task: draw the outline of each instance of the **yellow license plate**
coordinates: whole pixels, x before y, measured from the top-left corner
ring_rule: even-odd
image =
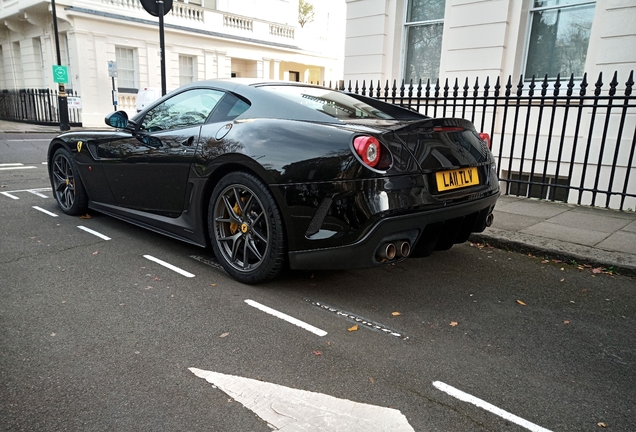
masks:
[[[445,191],[479,184],[479,179],[477,167],[469,167],[460,169],[437,172],[436,177],[438,191]]]

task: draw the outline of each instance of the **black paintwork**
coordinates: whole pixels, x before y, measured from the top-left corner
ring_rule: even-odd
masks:
[[[392,115],[396,120],[353,120],[345,122],[259,88],[263,84],[221,80],[195,83],[166,96],[133,118],[125,129],[66,133],[54,138],[49,149],[49,163],[55,150],[61,146],[67,148],[74,156],[93,209],[200,246],[208,246],[207,211],[211,190],[222,175],[235,170],[244,170],[253,173],[269,186],[283,215],[291,268],[361,267],[376,264],[375,252],[382,241],[409,240],[417,251],[440,247],[439,232],[456,225],[446,242],[465,242],[464,234],[485,229],[485,218],[492,210],[500,191],[493,158],[469,121],[458,119],[432,119],[410,111],[357,95],[352,96]],[[155,132],[145,132],[138,128],[148,111],[173,95],[196,88],[212,88],[224,91],[250,104],[249,109],[234,119],[213,111],[205,124]],[[435,171],[477,166],[481,184],[442,193],[437,192]],[[358,134],[377,137],[384,149],[383,169],[373,169],[364,165],[353,149],[353,140]]]

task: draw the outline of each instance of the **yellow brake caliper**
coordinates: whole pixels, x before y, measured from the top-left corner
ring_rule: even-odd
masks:
[[[239,228],[239,224],[235,222],[231,222],[230,225],[230,230],[232,234],[236,234]],[[241,216],[241,211],[237,201],[234,206],[233,209],[236,215]],[[245,196],[240,199],[245,203]]]

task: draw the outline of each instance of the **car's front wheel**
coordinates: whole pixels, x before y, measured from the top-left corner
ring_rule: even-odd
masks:
[[[240,282],[252,284],[264,282],[273,279],[281,273],[285,264],[285,237],[282,216],[270,191],[257,177],[244,172],[233,172],[222,178],[212,191],[208,212],[208,225],[212,246],[215,254],[226,271]]]
[[[71,154],[65,148],[60,148],[54,154],[52,159],[51,176],[51,181],[55,198],[62,211],[70,215],[78,215],[87,212],[87,194],[79,175],[77,166]]]

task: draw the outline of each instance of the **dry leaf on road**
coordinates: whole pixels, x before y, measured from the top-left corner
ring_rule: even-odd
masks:
[[[84,214],[86,215],[82,215],[81,214],[80,219],[90,219],[93,217],[89,214]]]
[[[526,302],[525,304],[524,302],[520,300],[516,300],[516,301],[519,305],[526,306]]]
[[[391,315],[394,316],[399,316],[402,314],[399,312],[395,311],[394,313],[393,311]]]
[[[357,331],[359,327],[358,326],[357,324],[349,328],[348,329],[349,332]]]
[[[452,323],[451,321],[449,325],[453,327],[454,327],[458,325],[458,322],[453,321]]]
[[[228,332],[226,332],[224,333],[219,336],[220,338],[224,338],[228,336],[230,333]]]
[[[598,425],[598,426],[603,428],[607,428],[607,424],[603,422],[600,422],[596,424]]]
[[[315,349],[312,353],[316,356],[320,356],[322,353],[320,351],[316,350]]]

